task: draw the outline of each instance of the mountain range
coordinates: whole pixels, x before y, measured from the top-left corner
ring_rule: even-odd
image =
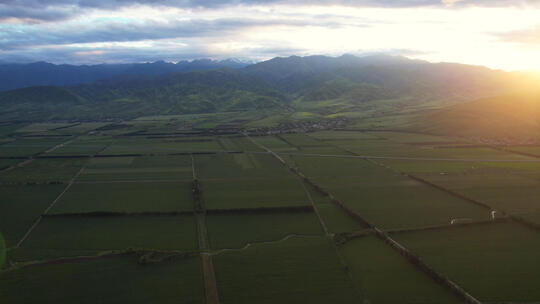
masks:
[[[0,93],[0,121],[84,120],[129,119],[150,115],[209,113],[237,111],[273,111],[279,113],[297,112],[306,117],[319,118],[351,117],[355,118],[396,113],[412,107],[422,107],[425,113],[416,124],[429,131],[436,129],[437,122],[441,122],[441,128],[459,129],[448,121],[460,121],[459,117],[444,119],[467,111],[467,105],[459,105],[468,101],[499,96],[521,96],[512,94],[539,86],[539,79],[522,73],[514,73],[492,70],[484,67],[447,63],[433,63],[401,57],[382,55],[360,57],[348,55],[337,57],[318,56],[277,58],[250,65],[233,61],[200,61],[173,63],[158,62],[146,64],[85,66],[58,66],[42,63],[26,65],[27,70],[36,67],[46,75],[48,70],[54,70],[44,85],[15,89]],[[37,78],[19,68],[19,74],[28,76],[27,84]],[[481,115],[474,103],[470,103],[474,113]],[[4,70],[1,77],[8,77]],[[444,114],[446,110],[453,115]],[[484,106],[489,107],[484,100]]]
[[[170,73],[185,72],[197,70],[210,70],[228,67],[229,68],[241,68],[247,66],[248,63],[233,59],[219,61],[208,59],[202,59],[190,61],[180,61],[175,63],[160,61],[149,63],[117,64],[81,65],[71,65],[65,64],[57,65],[45,62],[37,62],[26,64],[18,64],[0,63],[0,91],[4,91],[33,86],[64,86],[100,80],[110,79],[124,75],[147,75],[154,76]]]

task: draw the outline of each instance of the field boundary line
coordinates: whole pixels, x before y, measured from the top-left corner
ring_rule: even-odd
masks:
[[[224,248],[214,251],[207,252],[202,254],[212,256],[221,254],[227,252],[232,252],[243,251],[253,246],[260,245],[277,244],[288,240],[292,238],[323,238],[326,236],[320,235],[313,235],[293,234],[289,234],[282,238],[276,240],[251,242],[246,243],[243,247],[235,248]]]
[[[192,182],[192,179],[181,179],[171,180],[169,179],[165,180],[161,180],[158,179],[154,180],[101,180],[95,181],[91,180],[85,181],[84,180],[74,182],[77,184],[102,184],[121,183],[174,183],[183,182],[187,183]]]
[[[359,295],[362,299],[362,291],[357,289],[357,287],[353,280],[353,276],[350,270],[350,268],[341,254],[334,240],[334,235],[329,233],[327,226],[321,216],[315,204],[309,191],[305,186],[304,182],[310,183],[312,185],[304,175],[297,169],[292,167],[288,164],[277,154],[270,149],[252,139],[247,133],[243,134],[252,142],[275,157],[287,168],[294,174],[299,178],[299,181],[303,188],[323,228],[324,233],[329,240],[336,253],[337,257],[341,264],[351,283],[354,287],[354,289]]]
[[[297,149],[298,150],[302,150],[302,147],[300,146],[295,145],[288,140],[282,136],[280,135],[282,134],[276,134],[275,137],[279,139],[288,145],[292,147]]]
[[[332,234],[330,234],[326,224],[322,218],[318,209],[315,203],[312,198],[311,193],[309,193],[309,191],[306,187],[303,181],[299,178],[298,180],[304,191],[308,199],[309,200],[322,228],[326,236],[330,236]]]
[[[392,229],[383,230],[385,233],[393,235],[393,234],[408,233],[423,231],[434,230],[441,230],[472,226],[489,225],[499,223],[507,222],[509,220],[508,216],[503,218],[498,218],[494,220],[484,220],[453,224],[439,225],[427,226],[414,228]]]
[[[162,261],[164,261],[176,258],[187,258],[197,256],[199,252],[193,251],[167,250],[151,249],[136,249],[121,249],[103,250],[93,255],[86,255],[62,257],[57,257],[50,259],[21,262],[17,262],[10,267],[0,270],[0,273],[8,272],[18,270],[23,268],[56,264],[74,263],[79,262],[84,262],[118,256],[125,256],[151,254],[153,253],[166,255]]]
[[[190,154],[192,163],[192,175],[193,179],[192,184],[192,193],[194,202],[193,211],[195,217],[197,229],[197,235],[203,274],[203,282],[206,304],[219,304],[219,294],[217,286],[217,282],[215,274],[215,270],[213,265],[212,256],[207,253],[210,251],[210,244],[206,224],[206,210],[202,199],[202,195],[199,182],[197,178],[195,163],[195,159],[192,153]]]
[[[425,263],[408,249],[393,239],[387,234],[366,220],[360,215],[337,199],[330,193],[314,183],[302,174],[299,170],[288,165],[283,161],[282,161],[289,169],[297,174],[322,194],[329,197],[331,201],[335,203],[348,213],[353,218],[372,229],[375,233],[376,237],[380,239],[406,259],[413,267],[429,276],[431,278],[438,284],[449,289],[453,294],[472,304],[481,304],[481,302],[470,294],[457,284],[445,276],[436,271]],[[338,146],[333,146],[349,153],[353,154],[355,153]],[[271,150],[265,147],[267,151],[272,152]],[[370,161],[368,158],[366,161]]]
[[[31,163],[36,160],[34,159],[40,158],[40,156],[48,153],[51,152],[64,145],[67,144],[77,138],[79,136],[73,137],[75,138],[70,137],[67,141],[60,143],[48,149],[34,154],[26,157],[27,158],[23,161],[19,162],[1,170],[0,171],[1,173],[5,172],[10,171],[16,168],[23,167],[30,163]]]
[[[318,157],[345,158],[373,159],[403,160],[406,161],[436,161],[459,162],[477,162],[500,163],[536,163],[540,162],[540,159],[521,160],[511,159],[507,160],[499,159],[480,159],[458,158],[436,158],[414,157],[388,156],[361,155],[344,148],[337,146],[331,146],[348,152],[353,155],[327,154],[321,154],[299,153],[281,152],[277,152],[278,154],[295,156]],[[252,153],[251,151],[246,153]]]

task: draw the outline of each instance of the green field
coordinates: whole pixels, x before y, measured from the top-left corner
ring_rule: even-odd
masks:
[[[534,158],[503,150],[503,146],[490,146],[468,139],[407,132],[371,131],[375,125],[396,127],[422,108],[380,117],[366,104],[366,112],[310,112],[309,100],[291,100],[291,106],[302,106],[304,110],[283,115],[271,111],[237,112],[179,115],[155,115],[113,122],[51,122],[0,125],[0,168],[16,167],[0,171],[0,265],[0,292],[3,300],[13,303],[207,303],[206,297],[216,291],[220,303],[315,303],[408,304],[461,303],[460,299],[378,238],[362,219],[387,232],[434,270],[446,276],[484,303],[533,303],[540,301],[538,257],[540,253],[539,231],[509,219],[505,222],[450,226],[451,220],[482,221],[490,219],[491,208],[522,218],[533,225],[540,225],[540,163]],[[535,146],[508,145],[504,149],[534,152]],[[315,102],[337,108],[343,104],[340,98]],[[452,191],[491,206],[485,208],[450,193]],[[323,116],[336,120],[335,131],[319,121]],[[414,175],[442,187],[448,192],[414,179]],[[278,153],[285,163],[250,140]],[[200,193],[194,192],[194,177],[198,182]],[[100,256],[110,252],[123,253],[117,256]],[[392,109],[390,100],[383,102],[387,110]],[[352,131],[353,126],[369,129]],[[15,249],[28,231],[28,237]]]
[[[245,178],[266,178],[275,177],[280,178],[286,176],[292,176],[292,174],[271,155],[259,154],[216,154],[212,155],[195,155],[195,165],[197,177],[203,180],[208,179],[222,179]]]
[[[324,196],[316,191],[310,186],[306,184],[306,187],[310,193],[311,197],[314,202],[317,209],[323,221],[326,225],[330,233],[338,233],[351,232],[361,230],[365,228],[357,221],[345,213],[340,207],[335,204],[331,202],[329,198]]]
[[[66,182],[73,178],[86,162],[86,159],[36,159],[21,167],[17,167],[13,169],[0,174],[0,183],[36,183],[59,182]]]
[[[189,156],[182,155],[178,156],[152,156],[130,157],[105,157],[93,158],[89,161],[87,166],[78,179],[84,181],[123,181],[146,180],[192,180],[192,174],[191,159]]]
[[[416,181],[399,176],[388,175],[386,179],[370,179],[368,175],[364,179],[360,178],[355,179],[351,178],[317,179],[317,183],[326,187],[334,196],[374,225],[384,229],[396,229],[449,224],[454,219],[466,218],[473,220],[485,220],[489,218],[490,214],[488,210]]]
[[[380,240],[371,236],[367,236],[347,242],[340,250],[351,272],[355,285],[361,290],[364,297],[364,303],[433,303],[461,303],[461,301],[449,291],[438,285],[423,273],[416,269],[406,260]]]
[[[19,241],[32,225],[35,221],[48,207],[64,189],[65,185],[15,185],[11,186],[0,186],[0,233],[6,241],[8,247],[14,246]]]
[[[292,146],[281,138],[276,136],[259,136],[253,139],[260,144],[274,151],[279,152],[289,152],[298,151],[298,147]]]
[[[8,156],[17,156],[21,157],[34,155],[45,151],[53,147],[69,140],[69,138],[60,137],[50,138],[42,138],[39,137],[35,138],[18,138],[13,141],[8,142],[1,145],[0,154],[1,157]]]
[[[138,248],[162,250],[170,250],[193,251],[197,249],[197,236],[195,222],[192,216],[187,215],[183,216],[144,216],[72,217],[45,217],[40,224],[27,240],[23,243],[22,247],[11,253],[11,258],[17,261],[48,259],[58,257],[96,254],[101,251],[118,250],[124,250],[130,248]]]
[[[540,206],[538,199],[540,196],[540,180],[533,179],[526,176],[522,176],[514,172],[510,173],[506,170],[478,170],[464,174],[428,175],[423,175],[424,178],[432,182],[487,204],[493,208],[511,213],[519,213],[537,210]]]
[[[51,213],[74,213],[97,212],[166,212],[189,211],[193,210],[192,185],[188,182],[142,182],[109,182],[107,183],[76,183],[64,194],[51,211]]]
[[[203,196],[207,209],[223,209],[277,207],[302,206],[310,205],[308,199],[297,178],[291,177],[279,178],[270,179],[259,178],[245,179],[227,179],[205,180],[201,181],[201,188],[203,192]]]
[[[394,238],[418,254],[426,263],[445,275],[483,301],[488,302],[515,302],[522,303],[540,301],[540,291],[538,287],[538,281],[540,274],[540,268],[537,262],[540,251],[540,236],[537,231],[531,230],[515,223],[506,223],[468,227],[464,227],[435,231],[427,231],[396,234]]]
[[[72,123],[33,123],[31,124],[23,127],[17,130],[18,133],[41,133],[49,131],[53,131],[58,128],[62,128],[73,125]]]
[[[287,213],[245,214],[241,215],[225,214],[210,215],[206,218],[211,246],[214,249],[229,248],[241,248],[249,243],[266,242],[276,241],[290,235],[322,235],[323,232],[315,214],[311,212]]]
[[[227,252],[213,257],[221,303],[275,303],[277,298],[282,303],[296,303],[300,302],[313,303],[362,303],[360,293],[355,290],[333,248],[324,237],[309,238],[293,238],[278,244],[267,244],[257,245],[242,251]]]
[[[108,147],[100,153],[104,155],[113,154],[168,154],[182,152],[207,151],[220,151],[222,148],[214,138],[202,138],[198,140],[189,139],[163,138],[147,139],[149,138],[126,138],[116,139],[113,144]]]
[[[193,258],[173,260],[149,265],[141,265],[137,263],[137,257],[123,256],[86,261],[76,261],[68,263],[53,263],[46,265],[29,267],[18,270],[0,274],[0,293],[5,303],[20,303],[28,304],[40,302],[47,303],[83,303],[87,304],[100,303],[138,303],[142,304],[151,303],[204,303],[204,293],[199,258]],[[57,292],[61,287],[62,293]]]
[[[93,155],[98,153],[104,149],[113,142],[112,138],[104,136],[81,136],[59,147],[55,150],[48,154],[51,155]]]
[[[23,160],[17,159],[0,159],[0,171],[8,168],[22,161]]]
[[[304,174],[371,223],[383,229],[409,228],[436,225],[449,224],[452,219],[467,218],[478,220],[488,219],[489,211],[414,180],[399,174],[389,169],[378,166],[361,159],[343,158],[336,158],[296,157],[295,162]],[[328,174],[324,177],[324,171]]]

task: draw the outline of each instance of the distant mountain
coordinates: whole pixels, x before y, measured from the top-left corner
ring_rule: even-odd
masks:
[[[224,68],[232,68],[236,69],[244,67],[249,64],[231,59],[220,61],[216,61],[208,59],[200,59],[202,60],[182,61],[175,63],[160,61],[149,63],[119,64],[83,65],[57,65],[45,62],[38,62],[27,64],[14,64],[0,63],[0,91],[4,91],[33,86],[65,86],[101,80],[110,79],[124,75],[146,75],[155,76],[170,73],[185,72],[199,70],[210,70]]]
[[[361,57],[350,55],[344,55],[339,57],[314,56],[302,57],[295,56],[284,58],[276,58],[247,67],[242,69],[247,73],[263,80],[280,91],[291,94],[300,95],[335,79],[342,79],[355,83],[364,83],[390,89],[399,94],[423,98],[447,98],[468,99],[495,95],[508,89],[511,82],[512,74],[483,67],[446,63],[433,64],[425,61],[413,60],[399,56],[377,55]]]
[[[204,113],[269,109],[287,109],[288,97],[272,89],[261,81],[232,69],[221,70],[203,71],[170,74],[159,76],[127,76],[69,87],[31,87],[0,93],[0,120],[75,120],[130,119],[146,115]]]
[[[310,112],[323,117],[341,115],[345,113],[370,113],[374,115],[396,111],[408,106],[428,103],[432,106],[452,104],[485,97],[507,94],[529,85],[534,88],[539,82],[529,81],[526,75],[492,70],[482,67],[445,63],[436,64],[399,57],[380,55],[361,57],[346,55],[338,57],[319,56],[278,58],[240,68],[241,63],[230,61],[219,62],[203,60],[173,64],[164,62],[128,65],[108,65],[81,67],[52,65],[56,69],[64,69],[57,74],[64,82],[72,72],[74,79],[97,78],[101,80],[57,88],[49,86],[33,87],[0,93],[0,120],[94,119],[115,118],[127,119],[145,115],[203,113],[268,109],[294,110],[302,112]],[[45,70],[52,68],[50,64],[36,63],[33,68]],[[217,69],[219,65],[235,66]],[[24,74],[30,79],[34,79],[32,74]]]

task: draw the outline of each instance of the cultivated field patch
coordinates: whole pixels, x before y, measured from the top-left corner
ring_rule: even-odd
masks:
[[[8,247],[15,246],[33,224],[36,220],[64,189],[66,185],[12,185],[8,186],[0,186],[0,233],[6,241]]]
[[[162,250],[172,250],[193,251],[197,249],[197,235],[195,221],[192,215],[185,215],[181,216],[115,216],[97,217],[91,216],[45,217],[19,249],[14,251],[12,258],[19,261],[94,254],[102,251],[117,250],[122,250],[130,248],[138,248]]]
[[[537,210],[540,208],[540,180],[537,180],[514,174],[508,174],[503,172],[491,171],[480,171],[464,174],[428,175],[422,175],[422,177],[436,184],[487,204],[495,209],[513,213],[519,213]]]
[[[149,212],[170,212],[189,211],[193,210],[192,186],[190,182],[107,182],[105,183],[76,183],[64,194],[51,211],[51,213],[75,213],[98,212],[124,212],[128,213]]]
[[[79,178],[82,181],[123,181],[146,180],[188,180],[192,179],[192,174],[191,159],[189,155],[180,155],[176,156],[152,156],[130,157],[106,157],[92,158]]]
[[[40,302],[47,303],[80,303],[84,304],[103,303],[138,303],[142,304],[151,303],[203,303],[203,289],[199,258],[175,259],[163,262],[144,265],[139,264],[137,256],[121,256],[85,261],[76,261],[68,263],[52,263],[47,265],[28,267],[0,274],[0,292],[5,303],[16,303],[27,304]],[[62,293],[57,292],[62,288]]]
[[[86,159],[36,159],[23,166],[15,168],[11,170],[0,173],[0,182],[5,184],[8,183],[41,183],[62,182],[66,182],[76,175],[86,162]]]
[[[275,303],[277,298],[282,303],[357,303],[361,297],[354,288],[329,241],[323,237],[292,238],[277,244],[263,244],[254,246],[242,251],[235,251],[222,253],[213,257],[221,303]]]
[[[68,138],[57,137],[53,138],[17,138],[16,140],[12,141],[2,144],[0,151],[0,156],[7,157],[7,156],[12,157],[17,156],[22,157],[29,156],[43,152],[59,144],[68,140]]]
[[[294,176],[284,166],[271,155],[263,154],[224,154],[223,153],[210,155],[195,155],[195,165],[198,178],[203,180],[208,179],[263,178],[280,178],[290,176]]]
[[[206,217],[208,231],[212,249],[231,248],[240,248],[250,243],[270,241],[275,241],[294,234],[299,235],[322,235],[322,230],[314,212],[298,212],[290,213],[280,212],[272,213],[237,214],[222,214],[210,215]]]
[[[52,155],[92,155],[96,154],[112,143],[113,139],[109,137],[83,136],[82,136],[61,146],[57,149],[49,154]]]
[[[203,198],[207,209],[225,209],[248,208],[266,208],[277,207],[306,206],[310,204],[297,178],[293,177],[286,177],[280,179],[254,178],[250,179],[204,180],[201,183],[201,188],[203,192]]]
[[[426,231],[396,234],[394,238],[420,256],[423,261],[440,272],[447,276],[482,301],[489,302],[534,302],[540,300],[540,291],[538,287],[538,281],[540,274],[540,267],[538,263],[538,257],[540,253],[540,236],[537,231],[526,228],[516,223],[509,222],[496,224],[465,227],[461,227],[436,231]]]
[[[158,138],[154,139],[140,138],[124,138],[115,140],[113,144],[99,154],[105,155],[110,154],[168,154],[182,152],[211,151],[218,151],[222,150],[221,146],[211,137],[197,140],[189,138]]]
[[[398,253],[382,241],[372,236],[367,236],[352,240],[342,246],[340,250],[351,272],[354,282],[364,296],[365,303],[402,303],[406,304],[452,303],[462,303],[459,299],[450,292],[417,269]]]

